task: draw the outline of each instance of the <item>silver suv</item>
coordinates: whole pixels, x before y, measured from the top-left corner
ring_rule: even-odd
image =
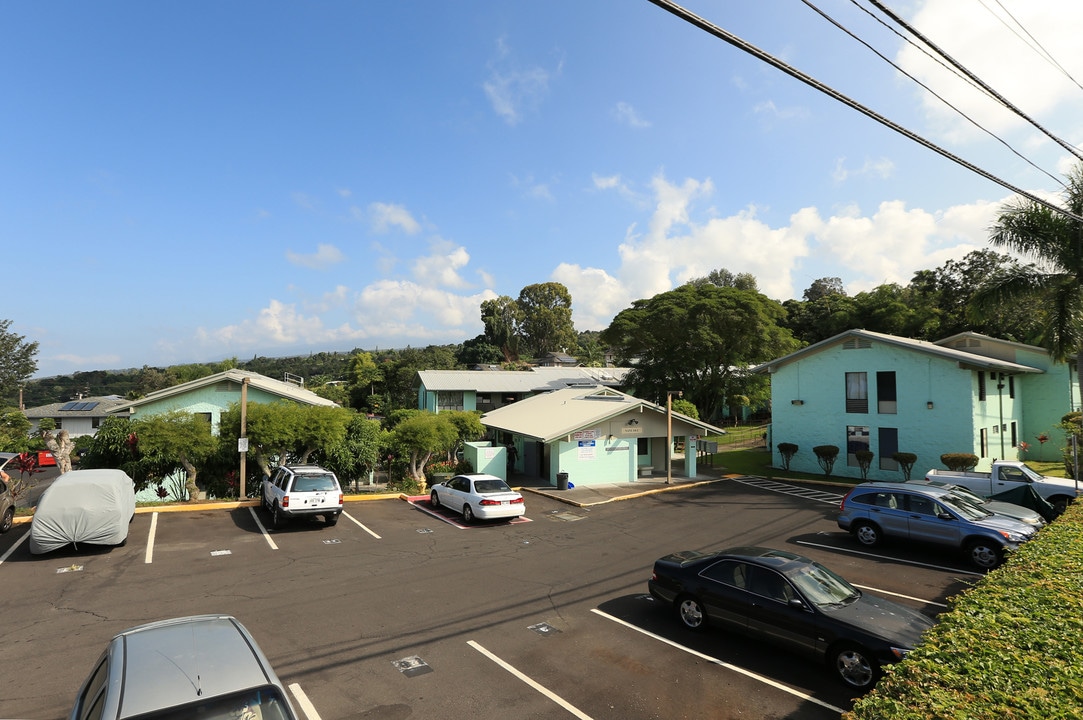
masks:
[[[285,689],[249,632],[233,617],[222,615],[203,615],[164,620],[128,629],[113,638],[80,689],[68,720],[118,720],[137,717],[141,720],[181,720],[189,718],[240,718],[244,720],[298,720]]]
[[[271,518],[272,525],[280,529],[292,518],[322,516],[327,525],[335,525],[343,508],[343,493],[335,473],[315,465],[278,466],[269,478],[265,478],[262,484],[261,502]]]
[[[851,532],[858,541],[867,546],[877,545],[886,537],[940,545],[963,551],[972,563],[981,569],[989,569],[1001,564],[1006,550],[1012,550],[1036,534],[1037,528],[1012,518],[988,512],[946,489],[931,487],[916,487],[912,484],[875,482],[861,484],[852,489],[841,502],[837,523],[840,528]]]

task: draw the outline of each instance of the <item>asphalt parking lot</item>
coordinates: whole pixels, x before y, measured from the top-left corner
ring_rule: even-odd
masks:
[[[0,539],[0,596],[3,600],[2,642],[7,676],[0,698],[0,718],[65,718],[75,692],[110,637],[124,628],[165,617],[214,612],[234,614],[251,630],[308,720],[350,718],[671,718],[837,718],[854,697],[822,668],[749,640],[718,632],[690,633],[646,594],[646,584],[655,558],[676,550],[756,544],[785,548],[819,560],[859,586],[935,616],[957,592],[980,578],[953,554],[888,546],[872,554],[838,529],[833,520],[842,491],[826,486],[765,483],[754,479],[732,479],[624,501],[579,507],[544,495],[528,494],[526,522],[465,525],[428,509],[424,499],[351,502],[336,527],[305,521],[271,533],[259,508],[137,514],[124,547],[30,556],[25,539],[30,526],[18,525]]]

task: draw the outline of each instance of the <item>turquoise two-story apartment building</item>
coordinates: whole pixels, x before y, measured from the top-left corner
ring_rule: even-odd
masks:
[[[782,466],[778,443],[795,443],[799,449],[789,463],[792,471],[823,473],[812,447],[831,444],[841,448],[831,475],[861,477],[855,453],[869,449],[875,454],[867,475],[870,480],[902,480],[902,472],[891,456],[896,452],[916,453],[915,476],[940,465],[942,453],[972,453],[979,458],[977,470],[988,470],[994,459],[1020,459],[1022,441],[1030,445],[1027,457],[1058,460],[1065,435],[1056,429],[1065,414],[1080,407],[1079,376],[1069,364],[1054,362],[1044,349],[967,332],[934,343],[853,329],[752,369],[771,376],[772,420],[768,438],[776,466]],[[1037,440],[1043,435],[1049,439],[1044,445]]]

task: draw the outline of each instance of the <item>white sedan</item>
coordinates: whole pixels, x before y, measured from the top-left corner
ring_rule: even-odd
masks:
[[[525,505],[522,495],[514,490],[502,479],[488,474],[457,475],[449,480],[432,487],[430,494],[430,501],[433,508],[444,507],[461,513],[464,522],[469,523],[476,519],[505,519],[519,517],[525,514]]]

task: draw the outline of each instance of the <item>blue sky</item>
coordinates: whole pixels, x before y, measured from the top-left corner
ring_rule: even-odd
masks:
[[[624,307],[718,268],[755,274],[762,292],[778,300],[798,298],[817,277],[840,277],[851,295],[887,282],[908,283],[914,273],[987,246],[987,229],[1009,193],[644,0],[253,2],[102,2],[11,2],[0,5],[0,226],[6,279],[0,317],[13,320],[12,330],[40,343],[38,375],[335,350],[391,348],[460,342],[481,333],[480,302],[540,282],[559,281],[571,290],[577,330],[602,329]],[[686,0],[683,6],[1018,187],[1055,198],[1058,184],[952,113],[899,72],[796,0],[737,2]],[[1068,0],[899,0],[890,7],[1013,102],[1071,144],[1083,141],[1083,56],[1077,51],[1083,4]],[[868,3],[822,0],[817,4],[892,60],[917,74],[1055,178],[1071,168],[1070,155],[1033,129],[964,90],[859,9]],[[1067,75],[1023,43],[1007,12],[1062,66]]]

